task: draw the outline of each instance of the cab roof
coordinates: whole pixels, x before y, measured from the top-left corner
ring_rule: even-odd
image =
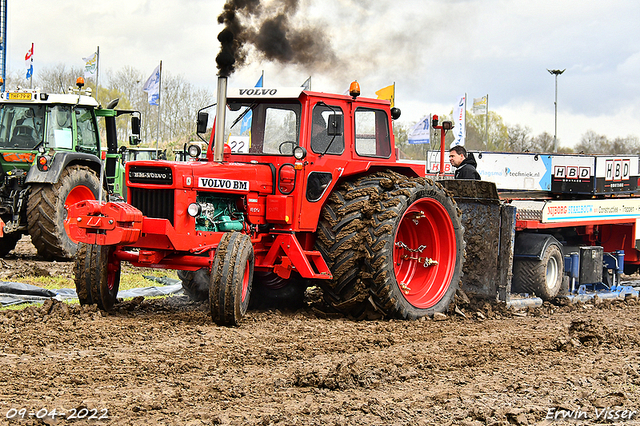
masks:
[[[50,94],[36,90],[17,90],[15,91],[10,91],[0,92],[0,103],[22,103],[45,104],[59,104],[78,105],[95,107],[99,106],[98,102],[91,96],[74,94]]]

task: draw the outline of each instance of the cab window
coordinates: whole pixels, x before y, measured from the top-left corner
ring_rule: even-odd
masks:
[[[299,103],[293,102],[291,103],[256,103],[231,104],[227,116],[226,142],[230,147],[233,153],[240,154],[245,153],[275,155],[292,155],[294,147],[299,145],[299,135],[301,108]]]
[[[391,154],[391,147],[389,127],[387,115],[385,111],[366,108],[358,108],[355,113],[354,128],[355,126],[355,148],[358,155],[363,156],[389,158]]]
[[[72,134],[72,130],[71,107],[66,105],[54,105],[48,109],[47,114],[48,131],[47,138],[47,145],[53,148],[71,149],[73,145]]]
[[[96,124],[91,109],[84,107],[76,107],[75,110],[77,130],[77,150],[86,152],[97,153],[99,144],[98,137],[98,133],[96,130]]]
[[[332,106],[328,106],[324,104],[318,104],[313,108],[311,131],[311,148],[313,152],[321,154],[325,153],[330,154],[342,154],[344,150],[344,135],[341,131],[340,134],[330,134],[328,127],[329,123],[337,121],[335,116],[339,116],[339,122],[342,123],[342,117],[343,113],[340,107]]]
[[[0,106],[0,147],[5,148],[13,148],[32,149],[43,140],[44,105],[17,105],[5,104]]]

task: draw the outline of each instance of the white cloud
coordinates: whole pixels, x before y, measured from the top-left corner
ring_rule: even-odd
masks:
[[[332,73],[319,73],[301,66],[286,66],[265,62],[254,62],[232,74],[230,85],[254,85],[261,71],[265,70],[265,84],[272,86],[300,85],[310,74],[314,90],[342,93],[351,80],[358,79],[364,95],[372,96],[380,88],[396,82],[398,106],[404,111],[402,120],[414,121],[429,113],[448,114],[457,96],[467,92],[469,99],[489,94],[491,109],[504,117],[507,124],[528,126],[537,134],[545,131],[553,135],[554,78],[545,70],[558,68],[567,70],[558,80],[558,136],[562,145],[573,146],[589,128],[610,138],[640,133],[639,110],[640,106],[640,39],[635,37],[640,5],[636,0],[614,0],[607,2],[568,0],[459,0],[406,0],[402,2],[387,0],[300,0],[298,21],[317,25],[327,37],[344,66]],[[34,41],[36,68],[60,63],[81,67],[82,59],[100,46],[102,68],[116,71],[127,65],[149,74],[161,59],[165,70],[182,75],[195,86],[207,86],[214,91],[216,74],[215,59],[219,49],[217,15],[222,12],[224,0],[113,0],[107,3],[86,2],[81,5],[70,0],[40,2],[14,1],[9,9],[8,68],[22,71],[26,51]]]

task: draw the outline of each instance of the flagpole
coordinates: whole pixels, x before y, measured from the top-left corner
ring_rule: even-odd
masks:
[[[391,105],[391,107],[395,107],[395,82],[394,80],[393,87],[393,101]]]
[[[99,75],[100,63],[99,46],[97,46],[96,55],[96,99],[98,99],[99,85]]]
[[[32,43],[31,51],[32,55],[30,59],[32,71],[29,79],[30,83],[30,89],[32,89],[32,80],[34,71],[33,68],[33,61],[34,47],[34,43]]]
[[[485,130],[485,141],[486,139],[485,146],[488,151],[488,121],[489,116],[488,99],[488,93],[486,96],[486,107]]]
[[[159,70],[159,77],[158,100],[158,104],[157,125],[157,129],[156,152],[156,157],[160,156],[159,155],[159,149],[160,129],[160,125],[161,109],[162,103],[161,99],[162,99],[161,93],[162,83],[162,61],[161,59]]]
[[[467,143],[467,139],[466,141],[467,135],[467,94],[465,91],[464,104],[464,120],[465,124],[464,135],[464,142],[463,146],[465,146]]]

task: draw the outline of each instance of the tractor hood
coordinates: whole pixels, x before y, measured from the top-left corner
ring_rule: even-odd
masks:
[[[273,193],[275,182],[275,167],[269,164],[241,163],[188,162],[152,161],[137,161],[127,163],[126,168],[127,185],[131,187],[141,187],[149,189],[191,189],[227,193],[242,193],[255,192],[265,194]]]

